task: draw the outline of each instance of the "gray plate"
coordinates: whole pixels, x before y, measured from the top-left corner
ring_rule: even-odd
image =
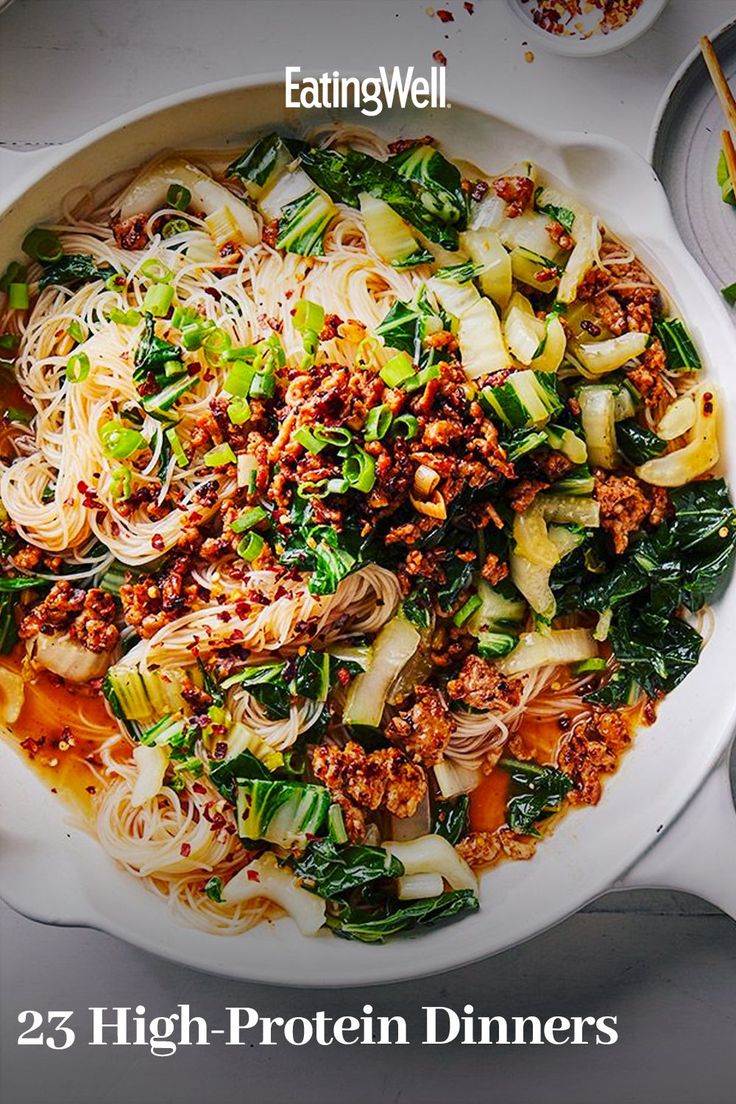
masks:
[[[669,90],[654,129],[651,157],[652,163],[668,195],[675,220],[686,245],[718,290],[736,281],[736,208],[723,203],[715,175],[720,146],[720,133],[726,123],[702,57],[699,52],[685,62]],[[732,22],[712,38],[725,74],[733,86],[736,81],[736,22]]]

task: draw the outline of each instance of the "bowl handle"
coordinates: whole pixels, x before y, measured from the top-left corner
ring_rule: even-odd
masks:
[[[732,795],[729,771],[729,752],[719,762],[691,802],[645,854],[615,885],[616,889],[647,887],[668,888],[692,893],[717,906],[736,921],[736,812]]]

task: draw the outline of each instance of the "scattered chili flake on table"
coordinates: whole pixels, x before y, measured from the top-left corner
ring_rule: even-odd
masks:
[[[447,66],[447,57],[441,50],[437,50],[433,52],[432,56],[435,62],[443,66]]]

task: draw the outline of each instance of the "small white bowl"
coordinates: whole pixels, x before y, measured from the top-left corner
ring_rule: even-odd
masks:
[[[531,11],[533,0],[528,0],[527,4],[521,0],[507,0],[509,5],[524,25],[530,45],[535,44],[542,48],[562,55],[580,57],[592,57],[612,52],[628,45],[650,28],[659,16],[668,0],[644,0],[636,14],[621,27],[606,34],[595,34],[585,39],[575,36],[557,35],[542,29],[533,22]]]

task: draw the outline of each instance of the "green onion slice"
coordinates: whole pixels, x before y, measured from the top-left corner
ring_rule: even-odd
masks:
[[[312,427],[302,426],[294,434],[294,439],[313,454],[318,454],[325,448],[329,446],[344,448],[352,442],[352,431],[346,427],[330,427],[318,424]]]
[[[168,312],[174,297],[174,290],[169,284],[162,283],[152,285],[148,288],[144,297],[143,307],[145,311],[149,312],[156,317],[164,317]]]
[[[191,225],[184,219],[179,218],[172,219],[165,224],[162,230],[162,238],[169,239],[181,233],[189,231]]]
[[[243,360],[235,360],[232,365],[223,383],[224,390],[229,394],[244,399],[249,395],[251,384],[255,375],[255,368],[253,364]]]
[[[219,467],[236,462],[236,457],[229,443],[225,442],[210,449],[203,457],[203,461],[206,466],[213,468]]]
[[[107,315],[107,319],[119,325],[131,327],[139,324],[142,319],[141,313],[133,308],[126,310],[122,310],[116,307],[110,309]]]
[[[397,387],[409,378],[415,374],[413,363],[408,355],[401,351],[391,358],[383,367],[380,371],[380,377],[388,387],[393,388]]]
[[[310,332],[318,335],[323,330],[325,314],[324,308],[317,304],[308,300],[300,300],[295,309],[293,317],[294,328],[301,333]]]
[[[99,436],[103,446],[103,450],[106,456],[116,459],[125,459],[147,446],[147,442],[140,432],[127,426],[118,420],[111,420],[99,428]]]
[[[115,500],[124,500],[130,497],[132,485],[132,472],[127,466],[122,465],[112,471],[112,478],[111,489],[112,495]]]
[[[394,433],[398,435],[403,436],[407,439],[412,439],[417,436],[419,429],[419,424],[418,419],[414,416],[409,414],[405,414],[398,417],[394,420],[392,428]]]
[[[30,302],[29,289],[29,285],[24,282],[10,282],[8,289],[8,304],[11,309],[18,310],[23,310],[28,308]]]
[[[89,358],[85,352],[77,352],[67,361],[65,373],[67,381],[71,383],[80,383],[88,378],[91,366]]]
[[[52,263],[60,259],[63,254],[63,247],[57,235],[49,230],[39,227],[29,232],[23,240],[22,247],[25,253],[43,264]]]
[[[165,431],[166,438],[170,446],[177,465],[182,468],[188,466],[188,458],[181,441],[174,426]]]
[[[366,441],[379,440],[385,436],[391,426],[393,420],[393,416],[388,406],[383,404],[373,408],[369,412],[364,427],[364,437]]]
[[[255,506],[242,511],[231,524],[231,528],[234,533],[242,533],[246,532],[267,519],[268,515],[266,510],[260,506]]]
[[[237,545],[237,552],[240,557],[247,561],[253,561],[258,557],[263,549],[265,543],[263,538],[259,534],[252,532],[248,532]]]
[[[105,289],[111,291],[119,291],[125,287],[126,282],[126,278],[124,274],[117,272],[115,272],[105,280]]]
[[[156,258],[149,258],[140,267],[139,271],[142,276],[151,281],[157,283],[166,283],[170,282],[174,275],[173,271]]]
[[[374,458],[360,448],[355,448],[344,460],[342,471],[344,478],[352,489],[366,493],[373,489],[376,479]]]
[[[82,343],[87,339],[88,333],[86,327],[77,319],[73,319],[67,329],[67,334],[71,337],[78,343]]]
[[[223,330],[215,328],[204,338],[203,347],[206,358],[211,365],[218,365],[224,352],[232,346],[232,338]]]
[[[183,185],[174,183],[168,187],[166,198],[170,206],[178,210],[185,211],[189,205],[191,200],[191,192]]]
[[[228,419],[234,425],[242,425],[250,419],[251,415],[251,409],[247,399],[239,396],[235,396],[228,405],[227,410]]]

